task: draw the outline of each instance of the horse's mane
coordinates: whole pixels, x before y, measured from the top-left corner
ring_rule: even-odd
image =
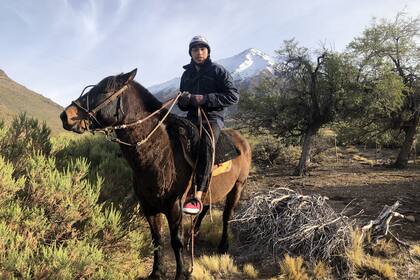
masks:
[[[156,111],[162,107],[162,102],[161,102],[147,89],[139,83],[135,81],[132,81],[132,84],[142,97],[143,100],[145,105],[150,112]]]
[[[148,111],[152,112],[157,110],[161,108],[162,106],[162,102],[161,102],[146,88],[139,83],[133,80],[131,83],[137,91],[141,96],[145,106]],[[107,91],[113,91],[117,90],[119,86],[121,86],[118,80],[118,75],[114,76],[110,76],[102,80],[98,85],[105,87],[106,92]]]

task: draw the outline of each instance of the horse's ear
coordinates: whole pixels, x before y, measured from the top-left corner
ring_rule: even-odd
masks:
[[[127,84],[134,80],[135,77],[137,72],[137,68],[127,73],[123,74],[121,74],[118,78],[119,82],[121,82],[123,84]]]
[[[129,73],[128,72],[129,76],[127,83],[132,81],[132,79],[133,81],[137,73],[137,68],[136,68],[134,69],[130,72]]]

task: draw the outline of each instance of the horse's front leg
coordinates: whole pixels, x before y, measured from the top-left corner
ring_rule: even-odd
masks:
[[[177,199],[172,206],[169,211],[167,215],[168,222],[170,230],[171,238],[171,244],[174,251],[175,256],[176,260],[176,275],[175,279],[178,280],[185,279],[189,279],[189,273],[184,264],[183,255],[183,250],[184,246],[183,239],[183,232],[181,204],[181,200]]]
[[[166,279],[165,274],[163,262],[163,243],[161,234],[162,222],[162,217],[160,213],[155,213],[143,206],[144,211],[145,215],[150,227],[151,231],[154,249],[154,257],[153,270],[149,278],[152,279]]]

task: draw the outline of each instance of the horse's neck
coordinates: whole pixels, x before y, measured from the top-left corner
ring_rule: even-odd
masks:
[[[174,161],[169,136],[164,125],[161,125],[147,141],[136,147],[127,147],[121,146],[133,168],[137,171],[150,173],[154,176],[160,174],[154,183],[157,192],[162,193],[174,179]],[[117,131],[117,135],[120,140],[133,144],[137,143],[147,138],[159,122],[160,118],[159,113],[143,122],[128,129]],[[128,96],[126,110],[127,117],[124,123],[132,122],[145,118],[154,112],[147,110],[144,102],[139,95]]]

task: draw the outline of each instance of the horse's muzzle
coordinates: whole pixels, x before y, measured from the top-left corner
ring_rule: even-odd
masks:
[[[71,126],[69,125],[66,111],[64,111],[60,114],[60,118],[62,122],[63,126],[63,128],[67,130],[71,130]]]
[[[87,129],[87,128],[83,126],[81,121],[79,120],[75,121],[74,119],[77,117],[73,117],[69,119],[67,111],[67,109],[60,114],[60,118],[62,122],[63,128],[66,130],[81,134],[85,132]]]

